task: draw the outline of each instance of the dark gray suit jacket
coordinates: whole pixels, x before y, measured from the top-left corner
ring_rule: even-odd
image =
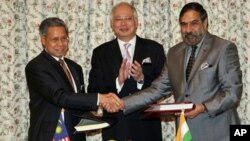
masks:
[[[188,81],[185,80],[185,56],[187,55],[186,50],[187,45],[182,42],[169,49],[165,66],[160,76],[154,81],[152,82],[152,86],[128,97],[124,98],[126,106],[124,112],[126,114],[138,109],[159,99],[164,96],[168,95],[172,92],[176,101],[176,102],[191,101],[194,103],[204,103],[209,111],[199,115],[193,119],[186,119],[194,141],[229,141],[229,124],[239,124],[239,118],[236,109],[242,94],[242,71],[241,73],[237,48],[234,44],[228,41],[207,33],[205,37],[201,48],[195,62]]]
[[[86,110],[93,110],[97,109],[97,94],[88,95],[84,94],[84,85],[82,68],[77,64],[71,60],[66,58],[64,59],[67,64],[74,79],[76,84],[77,89],[79,93],[75,93],[63,70],[58,61],[57,61],[45,51],[42,51],[38,56],[30,61],[27,65],[25,69],[26,77],[29,90],[30,101],[29,105],[30,109],[30,126],[28,136],[28,141],[52,141],[58,121],[60,114],[61,109],[64,108],[65,110],[64,117],[65,115],[65,123],[71,140],[76,141],[80,141],[85,140],[85,134],[73,134],[75,130],[74,127],[79,121],[80,119],[73,115],[81,113]]]

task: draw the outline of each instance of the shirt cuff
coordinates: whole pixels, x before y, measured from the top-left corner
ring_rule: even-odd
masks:
[[[97,106],[99,106],[99,93],[97,93]]]
[[[117,94],[119,94],[124,84],[123,82],[121,85],[120,85],[118,81],[118,76],[116,79],[116,84]]]
[[[143,83],[138,83],[137,81],[137,89],[141,90],[143,85]]]

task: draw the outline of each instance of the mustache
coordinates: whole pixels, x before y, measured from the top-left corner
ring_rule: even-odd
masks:
[[[186,38],[187,37],[196,37],[196,35],[194,33],[190,32],[184,34]]]

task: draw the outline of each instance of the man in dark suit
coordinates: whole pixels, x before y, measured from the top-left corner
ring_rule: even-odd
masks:
[[[229,41],[220,38],[208,32],[208,22],[207,13],[200,3],[193,2],[185,5],[180,12],[179,20],[183,42],[180,43],[169,49],[167,56],[167,60],[160,76],[154,81],[150,87],[132,95],[124,99],[125,103],[124,113],[129,113],[155,101],[169,94],[172,90],[176,101],[177,102],[190,101],[195,104],[195,109],[185,113],[188,125],[194,141],[229,141],[230,133],[230,124],[240,124],[237,109],[242,93],[242,74],[240,67],[239,59],[236,45]],[[190,58],[194,61],[193,66],[190,68]],[[196,47],[196,52],[192,49]],[[189,75],[187,70],[191,71]]]
[[[115,109],[111,107],[122,108],[122,104],[116,95],[111,93],[107,94],[108,95],[94,93],[92,94],[84,94],[84,85],[83,74],[81,66],[64,56],[68,50],[68,28],[62,20],[58,18],[46,18],[41,24],[39,29],[40,31],[41,40],[44,50],[36,57],[28,63],[25,69],[26,76],[30,97],[30,101],[29,105],[30,109],[30,126],[28,136],[28,141],[50,141],[55,140],[55,133],[59,133],[64,130],[61,127],[66,127],[65,133],[67,134],[66,138],[72,141],[81,141],[85,140],[85,133],[74,134],[75,131],[74,126],[81,120],[73,114],[80,114],[84,111],[97,109],[99,105],[111,112],[117,112],[118,109]],[[57,127],[59,119],[61,116],[60,121],[64,121],[63,126]],[[60,65],[59,60],[61,59],[65,67]]]
[[[120,98],[124,97],[149,86],[154,79],[159,75],[163,67],[165,60],[165,55],[163,46],[156,42],[151,40],[141,38],[135,35],[138,25],[138,20],[137,13],[134,7],[127,3],[123,2],[118,4],[112,9],[111,18],[111,26],[117,38],[105,43],[94,49],[91,64],[92,66],[89,77],[89,81],[88,92],[98,92],[105,93],[110,91],[116,93]],[[118,121],[114,125],[109,128],[103,129],[102,136],[105,141],[109,140],[126,141],[124,140],[147,141],[162,141],[161,127],[161,123],[159,119],[155,120],[144,120],[140,118],[140,112],[138,111],[124,117],[122,112],[117,113],[107,116],[115,117]],[[123,45],[129,46],[128,51]],[[108,115],[105,112],[104,117]]]

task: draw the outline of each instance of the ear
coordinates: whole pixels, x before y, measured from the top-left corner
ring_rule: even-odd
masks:
[[[139,25],[138,19],[135,19],[135,25],[137,29]]]
[[[42,45],[43,46],[44,46],[46,42],[46,37],[45,36],[41,36],[41,40],[40,38]]]
[[[203,25],[207,31],[208,29],[208,18],[206,18],[203,23]]]

